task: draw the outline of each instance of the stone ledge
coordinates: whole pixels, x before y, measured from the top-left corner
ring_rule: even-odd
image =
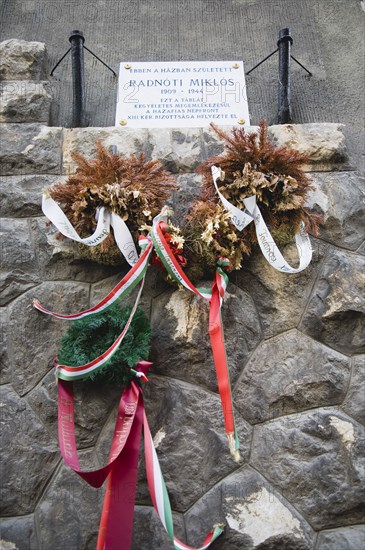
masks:
[[[343,131],[344,125],[337,123],[308,123],[306,124],[298,124],[276,125],[269,127],[269,136],[271,140],[277,147],[288,146],[308,156],[309,158],[308,163],[305,167],[305,171],[334,171],[350,169],[349,160],[345,142],[345,137]]]
[[[0,80],[41,80],[45,78],[47,73],[47,51],[44,43],[35,41],[31,42],[23,40],[13,39],[9,39],[0,43]]]
[[[193,172],[199,163],[210,156],[221,154],[224,148],[221,140],[210,127],[200,128],[183,128],[139,129],[115,127],[93,128],[64,129],[63,162],[63,173],[72,173],[76,167],[70,153],[75,150],[87,156],[92,156],[95,152],[95,141],[100,140],[107,146],[116,145],[118,150],[126,154],[135,153],[142,151],[149,157],[161,160],[164,166],[174,173],[182,173]],[[306,172],[317,171],[336,171],[350,169],[343,131],[343,125],[334,123],[316,123],[312,124],[269,126],[269,136],[275,145],[279,147],[286,145],[308,156],[309,160],[304,168]],[[258,127],[247,127],[246,132],[254,131]],[[222,127],[225,131],[230,132],[231,127]]]
[[[20,122],[29,123],[49,123],[52,99],[51,88],[51,84],[47,81],[40,81],[30,80],[20,81],[15,80],[0,83],[0,123],[16,123]]]
[[[99,140],[107,147],[115,146],[118,152],[125,155],[136,154],[143,152],[148,156],[148,150],[149,146],[147,129],[135,129],[112,127],[94,127],[90,128],[85,128],[63,129],[63,159],[62,174],[70,174],[76,171],[76,164],[72,158],[71,152],[76,151],[84,155],[90,157],[95,155],[95,143]]]

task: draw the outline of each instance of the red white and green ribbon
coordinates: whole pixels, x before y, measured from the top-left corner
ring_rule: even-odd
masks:
[[[130,265],[134,265],[138,260],[138,255],[134,243],[133,238],[125,222],[116,214],[108,210],[104,207],[99,208],[96,216],[97,222],[97,226],[94,232],[91,236],[85,238],[81,238],[58,204],[47,194],[44,194],[42,200],[42,210],[45,215],[63,235],[75,241],[88,246],[94,246],[99,244],[110,234],[110,227],[113,227],[115,241],[126,260]]]
[[[257,204],[255,195],[243,200],[245,210],[242,211],[225,199],[218,189],[217,180],[223,178],[224,174],[220,168],[213,166],[211,170],[214,183],[219,197],[227,211],[231,212],[231,220],[238,230],[242,230],[250,221],[254,221],[257,239],[261,250],[265,258],[273,268],[281,272],[294,274],[303,271],[309,264],[312,258],[312,249],[309,237],[304,228],[303,222],[301,223],[300,230],[295,236],[295,243],[298,251],[299,259],[299,266],[296,268],[291,267],[283,257],[270,232],[265,222]],[[248,215],[251,219],[249,221]]]
[[[103,368],[117,351],[127,333],[137,309],[144,285],[144,278],[143,278],[134,304],[126,324],[121,333],[110,347],[101,355],[90,362],[80,366],[75,366],[59,365],[56,361],[55,365],[57,378],[70,381],[89,378],[92,375]]]
[[[124,390],[119,405],[113,437],[107,465],[94,471],[86,472],[80,469],[76,444],[74,420],[74,407],[73,384],[59,379],[58,386],[58,428],[60,449],[66,464],[93,487],[100,487],[108,477],[107,486],[100,523],[97,545],[97,550],[129,550],[132,539],[133,516],[137,477],[138,459],[142,425],[144,429],[145,451],[145,459],[148,483],[153,503],[163,525],[177,550],[205,550],[223,532],[222,526],[216,526],[208,535],[199,549],[194,549],[178,540],[174,535],[171,506],[144,409],[142,390],[134,381]],[[136,365],[136,372],[145,376],[152,363],[142,361]],[[128,492],[127,498],[121,498],[126,488]]]
[[[191,548],[180,541],[174,534],[172,512],[169,498],[165,482],[163,477],[145,412],[143,419],[144,431],[144,442],[145,456],[147,479],[150,493],[153,504],[158,515],[176,550],[190,550]],[[207,536],[202,545],[197,550],[203,550],[209,547],[212,542],[223,532],[222,526],[216,525],[213,529]]]
[[[99,313],[106,309],[116,301],[127,296],[139,282],[144,279],[149,263],[149,259],[153,248],[152,243],[145,237],[140,237],[139,242],[142,249],[142,253],[139,259],[120,282],[108,293],[106,297],[93,307],[84,311],[72,314],[60,314],[47,309],[40,304],[38,300],[34,300],[33,304],[35,308],[44,313],[63,320],[69,320],[74,321],[93,314]]]
[[[178,284],[210,302],[210,309],[209,330],[214,362],[216,371],[218,387],[221,399],[227,437],[231,454],[236,461],[240,461],[239,447],[239,443],[235,426],[232,398],[229,377],[229,372],[225,348],[222,322],[220,312],[228,279],[222,268],[226,266],[228,261],[224,259],[218,260],[218,266],[211,290],[199,289],[194,286],[182,270],[175,258],[167,241],[164,236],[161,226],[161,222],[165,222],[164,213],[160,217],[155,218],[151,234],[152,241],[156,252],[170,275]]]
[[[134,382],[124,391],[119,404],[115,427],[107,465],[97,470],[84,472],[80,469],[76,445],[74,418],[74,407],[73,384],[59,379],[58,386],[58,428],[60,449],[66,463],[71,468],[90,485],[96,488],[101,486],[109,475],[108,487],[111,492],[106,494],[101,521],[97,549],[101,550],[129,550],[132,538],[132,528],[140,442],[143,414],[143,399],[139,388]],[[128,490],[128,498],[124,499],[125,504],[120,506],[120,496],[127,486]]]
[[[165,238],[162,230],[160,224],[167,221],[166,213],[166,209],[164,209],[159,216],[155,217],[151,233],[152,241],[156,252],[169,274],[179,285],[208,300],[210,300],[211,294],[210,290],[196,288],[190,281],[175,258]]]

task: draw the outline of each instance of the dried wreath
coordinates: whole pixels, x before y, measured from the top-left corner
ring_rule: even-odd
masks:
[[[254,224],[250,224],[241,232],[232,221],[232,213],[223,205],[224,199],[240,210],[245,210],[244,200],[253,195],[274,240],[279,244],[291,242],[303,222],[306,230],[318,236],[319,216],[305,207],[306,196],[311,189],[309,178],[301,168],[308,157],[287,147],[276,148],[268,139],[268,127],[262,120],[258,132],[247,132],[243,129],[234,128],[231,136],[213,124],[213,129],[224,142],[226,149],[221,155],[208,159],[197,170],[204,177],[201,194],[191,208],[183,223],[183,233],[185,240],[185,252],[189,267],[188,272],[192,279],[206,278],[214,272],[218,256],[225,256],[230,262],[230,270],[240,269],[243,261],[251,252],[252,246],[258,243]],[[221,172],[215,184],[212,170],[213,166],[219,166]],[[224,197],[219,197],[218,192]]]
[[[57,183],[47,190],[50,197],[56,201],[76,231],[82,238],[92,234],[97,225],[96,211],[103,207],[120,217],[126,224],[136,244],[141,233],[146,232],[154,217],[158,215],[173,191],[178,187],[172,175],[164,169],[158,160],[146,160],[144,154],[125,156],[110,152],[98,141],[96,147],[96,158],[90,160],[75,151],[71,154],[77,165],[76,173],[69,176],[65,183]],[[123,256],[116,243],[115,235],[111,231],[103,241],[95,246],[87,246],[80,241],[78,244],[82,257],[104,264],[117,265],[124,263]]]

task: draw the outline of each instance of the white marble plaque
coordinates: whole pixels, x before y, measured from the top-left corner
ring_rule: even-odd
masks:
[[[120,67],[116,116],[116,125],[138,128],[189,127],[204,127],[213,122],[221,126],[249,126],[249,117],[243,61],[223,61],[203,62],[185,61],[183,62],[121,62]]]

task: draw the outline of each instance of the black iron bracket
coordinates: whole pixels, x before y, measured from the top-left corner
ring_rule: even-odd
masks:
[[[313,76],[311,72],[291,54],[291,47],[293,43],[289,28],[280,30],[277,45],[277,49],[267,56],[248,71],[245,76],[247,76],[275,54],[279,52],[279,78],[278,101],[278,114],[277,118],[279,124],[283,124],[292,122],[290,83],[290,61],[291,59],[307,72],[309,76]]]
[[[81,31],[75,30],[70,33],[69,40],[71,46],[56,64],[51,71],[50,76],[53,76],[54,72],[64,59],[71,51],[73,88],[73,102],[72,127],[79,127],[83,126],[84,102],[84,85],[85,81],[84,74],[84,62],[83,49],[87,50],[94,57],[112,72],[115,77],[117,76],[116,72],[88,48],[84,45],[85,39],[83,34]]]

